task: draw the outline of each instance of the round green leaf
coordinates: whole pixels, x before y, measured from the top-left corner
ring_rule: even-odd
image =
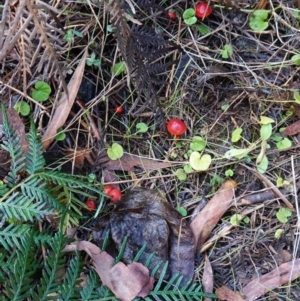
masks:
[[[179,180],[182,181],[186,180],[187,176],[184,170],[184,169],[181,168],[176,170],[176,175]]]
[[[192,25],[196,23],[197,22],[197,18],[195,17],[190,17],[192,18],[184,19],[184,23],[188,25]]]
[[[284,230],[282,229],[277,229],[274,235],[274,236],[276,239],[280,239],[282,236],[284,232]]]
[[[271,137],[272,133],[272,124],[264,124],[261,126],[260,133],[261,139],[265,141],[269,139]]]
[[[184,168],[184,170],[188,175],[188,173],[192,173],[194,171],[190,164],[185,164],[183,168]]]
[[[195,17],[195,10],[192,8],[188,8],[190,9],[185,10],[183,14],[183,18],[184,20],[187,19],[194,17]]]
[[[39,81],[35,83],[35,90],[32,91],[32,98],[37,101],[40,102],[42,102],[48,100],[49,96],[51,92],[51,87],[46,83],[42,81]]]
[[[142,123],[137,123],[136,125],[137,133],[146,133],[148,130],[148,126],[144,123],[140,122]]]
[[[254,18],[250,18],[250,20],[249,24],[251,29],[257,32],[261,32],[267,29],[269,25],[268,22],[262,21]]]
[[[255,10],[253,14],[254,17],[261,20],[266,20],[268,17],[269,12],[270,11],[266,10],[260,9],[262,10]]]
[[[111,71],[112,75],[117,76],[121,74],[126,71],[126,65],[124,61],[120,61],[122,62],[117,63],[111,67]]]
[[[225,171],[225,176],[228,177],[232,177],[234,174],[233,170],[231,169],[229,169]]]
[[[184,217],[187,216],[187,211],[184,207],[180,207],[176,210]]]
[[[251,221],[250,220],[249,217],[246,216],[243,220],[244,223],[247,224]]]
[[[291,59],[293,63],[297,66],[300,66],[300,54],[296,54],[292,56]]]
[[[277,148],[281,150],[284,149],[288,148],[292,146],[292,144],[291,140],[290,140],[286,137],[280,141],[276,143]]]
[[[241,134],[243,130],[242,128],[239,128],[235,129],[232,133],[231,141],[234,142],[238,142],[241,138]]]
[[[239,224],[242,220],[242,216],[239,214],[235,214],[231,217],[230,222],[233,226],[235,226],[239,225]]]
[[[200,153],[198,152],[192,152],[190,156],[190,157],[189,161],[192,168],[197,171],[206,171],[209,167],[211,163],[211,157],[209,154],[205,154],[201,157]]]
[[[202,137],[198,136],[194,136],[190,145],[190,149],[194,151],[201,151],[205,148],[206,144],[206,142]]]
[[[123,147],[119,144],[117,143],[113,143],[111,147],[109,149],[108,147],[107,153],[108,157],[112,160],[115,160],[120,159],[123,155]]]
[[[55,136],[55,140],[58,141],[62,141],[66,139],[66,135],[65,132],[62,131],[62,128],[60,128],[56,131],[59,133]]]
[[[292,213],[291,212],[288,208],[282,208],[278,210],[276,214],[277,219],[282,223],[287,223],[288,219],[288,217],[290,217]]]
[[[30,111],[30,107],[27,102],[23,101],[19,101],[19,102],[15,104],[14,108],[17,112],[23,116],[25,116],[29,115]]]

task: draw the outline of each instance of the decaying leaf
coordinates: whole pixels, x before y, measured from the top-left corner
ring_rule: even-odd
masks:
[[[133,171],[137,171],[138,169],[149,170],[155,170],[172,166],[172,162],[166,162],[152,159],[139,156],[126,153],[118,160],[111,160],[106,156],[101,156],[101,159],[97,161],[97,164],[101,164],[105,169],[106,170],[116,170]]]
[[[300,133],[300,120],[299,120],[295,122],[289,126],[283,131],[282,131],[281,135],[284,136],[292,136],[297,134]]]
[[[66,121],[75,100],[81,83],[85,66],[87,54],[87,50],[83,56],[73,76],[68,85],[68,96],[64,93],[58,105],[55,110],[55,112],[52,118],[49,123],[47,128],[42,138],[44,149],[47,149],[50,144],[54,139],[58,129],[64,125]]]
[[[205,255],[205,263],[202,280],[202,285],[205,293],[213,293],[214,282],[213,277],[213,272],[212,267],[210,263],[209,259],[207,255]],[[209,301],[212,299],[210,298],[205,298],[204,301]]]
[[[251,301],[255,300],[266,293],[286,283],[295,279],[300,276],[300,259],[296,259],[296,260],[285,263],[276,268],[272,271],[252,281],[245,286],[242,291],[245,296],[245,301]]]
[[[145,262],[151,253],[156,253],[151,261],[150,269],[160,262],[169,260],[169,265],[170,277],[178,273],[184,276],[185,282],[192,279],[194,274],[194,241],[192,232],[187,222],[165,199],[158,191],[141,188],[135,188],[125,194],[122,200],[117,203],[115,209],[109,216],[109,223],[104,219],[100,217],[94,227],[94,239],[101,244],[104,236],[103,232],[108,230],[106,226],[108,223],[112,240],[119,251],[126,236],[129,236],[123,257],[125,262],[130,262],[140,249],[146,244],[146,248],[140,259],[141,262]]]
[[[154,279],[150,277],[148,269],[140,263],[134,262],[126,266],[124,263],[120,262],[114,265],[114,258],[107,253],[102,251],[95,245],[87,241],[81,241],[77,243],[76,249],[80,251],[86,251],[91,258],[92,258],[95,269],[101,279],[102,283],[108,287],[115,295],[119,299],[122,301],[130,301],[139,296],[142,297],[146,297],[153,288]]]
[[[216,289],[215,293],[218,297],[220,300],[225,301],[245,301],[243,297],[238,293],[235,292],[231,290],[225,286],[223,286],[221,287]]]
[[[234,190],[237,184],[234,180],[229,180],[224,182],[218,191],[215,195],[204,208],[197,216],[192,222],[190,226],[194,235],[195,241],[195,245],[198,251],[199,250],[217,223],[223,215],[231,205],[234,194]]]
[[[24,124],[18,113],[12,108],[7,108],[6,111],[7,116],[9,125],[12,127],[20,139],[19,143],[23,152],[26,152],[28,147],[28,142],[26,137],[25,128]],[[3,116],[1,108],[0,110],[0,125],[4,124],[3,123]],[[0,131],[0,137],[1,135],[1,129]]]

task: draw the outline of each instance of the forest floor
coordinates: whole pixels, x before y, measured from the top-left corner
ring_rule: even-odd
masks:
[[[45,158],[49,164],[61,157],[69,163],[63,167],[68,172],[84,175],[93,174],[104,184],[112,184],[124,193],[135,185],[162,191],[170,203],[190,222],[197,209],[205,206],[226,180],[234,180],[237,184],[234,197],[239,203],[228,208],[202,248],[202,255],[206,254],[212,267],[214,290],[225,285],[233,291],[241,291],[252,280],[275,270],[283,264],[300,259],[299,232],[299,215],[297,197],[300,186],[300,126],[299,122],[300,114],[300,1],[254,0],[208,1],[213,13],[202,18],[194,17],[195,2],[189,1],[125,1],[122,7],[96,0],[76,1],[52,0],[46,3],[38,0],[36,5],[27,5],[19,20],[13,21],[21,11],[21,1],[13,1],[9,7],[11,33],[5,33],[6,40],[0,36],[0,64],[1,68],[0,91],[1,101],[5,106],[28,110],[21,118],[27,132],[32,117],[43,140]],[[300,279],[293,275],[293,280],[273,287],[256,300],[300,300]],[[178,137],[168,133],[166,124],[173,118],[180,118],[188,129]],[[201,282],[204,264],[201,260],[196,267],[196,278]],[[68,85],[69,98],[61,109],[56,110]],[[86,62],[79,71],[82,58]],[[37,81],[42,82],[41,87],[35,86]],[[52,90],[48,94],[46,82]],[[41,98],[32,92],[42,93]]]

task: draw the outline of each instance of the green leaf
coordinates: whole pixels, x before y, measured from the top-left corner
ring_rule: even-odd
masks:
[[[42,102],[48,100],[49,96],[51,92],[51,87],[46,83],[42,81],[37,81],[35,84],[35,90],[32,91],[32,95],[31,95],[33,99],[39,102]]]
[[[93,65],[97,67],[99,67],[101,65],[101,61],[100,59],[96,59],[96,54],[93,52],[90,57],[86,59],[86,63],[88,66],[92,66]]]
[[[123,155],[123,147],[119,144],[117,143],[113,143],[111,147],[109,149],[108,147],[107,153],[108,157],[112,160],[115,160],[120,159]]]
[[[235,214],[231,217],[230,222],[233,226],[235,226],[239,225],[239,224],[242,220],[243,219],[241,215],[239,214]]]
[[[187,215],[187,211],[184,207],[181,207],[177,208],[177,211],[184,217],[188,216]]]
[[[220,50],[220,55],[221,53],[222,58],[227,59],[233,54],[233,49],[231,45],[227,44],[225,45],[224,45],[223,49]]]
[[[229,108],[229,105],[230,104],[226,103],[222,105],[221,108],[224,112],[225,111]]]
[[[28,116],[30,112],[30,107],[27,102],[23,101],[20,101],[15,104],[14,108],[17,112],[23,116]]]
[[[183,168],[184,168],[184,170],[188,175],[188,173],[192,173],[194,171],[190,164],[185,164]]]
[[[269,24],[269,23],[252,17],[250,19],[249,25],[251,29],[257,32],[261,32],[268,28]]]
[[[267,10],[263,10],[264,9],[260,10],[255,10],[253,14],[254,17],[261,20],[266,20],[268,17],[269,11]]]
[[[245,149],[231,149],[224,154],[224,158],[228,159],[232,159],[234,157],[238,159],[240,159],[246,156],[251,150],[252,149],[249,148]]]
[[[260,116],[260,123],[261,125],[265,125],[270,124],[275,122],[274,119],[264,116]]]
[[[200,136],[194,136],[191,143],[190,144],[190,149],[194,151],[202,151],[206,146],[206,141]]]
[[[137,123],[136,127],[137,131],[137,133],[145,133],[147,132],[149,128],[148,127],[145,123],[141,122],[142,123]]]
[[[228,177],[232,177],[234,174],[233,170],[231,169],[229,169],[225,171],[225,176]]]
[[[122,62],[117,63],[111,67],[111,74],[115,76],[116,76],[120,75],[126,71],[126,65],[124,61],[120,61]]]
[[[190,17],[192,18],[184,19],[184,23],[188,25],[192,25],[196,23],[197,22],[197,18],[195,17]]]
[[[272,124],[265,124],[261,126],[260,133],[261,139],[265,141],[267,140],[271,137],[272,133]]]
[[[293,95],[296,103],[300,104],[300,94],[298,92],[294,92],[294,94]]]
[[[291,59],[293,63],[297,66],[300,66],[300,54],[296,54],[292,56]]]
[[[234,142],[238,142],[241,138],[241,134],[243,131],[243,129],[242,128],[238,128],[236,129],[232,132],[231,141]]]
[[[183,16],[184,21],[186,19],[188,19],[195,16],[195,10],[192,8],[188,8],[188,9],[184,11]]]
[[[257,168],[258,172],[263,173],[261,174],[265,173],[268,167],[268,158],[265,156],[264,156],[259,164],[257,164]]]
[[[62,141],[66,139],[66,135],[62,128],[60,128],[57,130],[58,134],[56,134],[55,139],[57,141]]]
[[[200,153],[198,152],[192,152],[190,156],[190,157],[189,161],[192,168],[197,171],[206,171],[209,167],[211,163],[212,160],[210,155],[209,154],[205,154],[201,157]]]
[[[282,208],[277,211],[276,216],[279,222],[280,221],[282,223],[287,223],[288,219],[292,214],[290,209],[286,208]]]
[[[251,221],[250,220],[249,217],[246,216],[243,220],[244,223],[247,224]]]
[[[288,148],[292,146],[292,144],[291,140],[290,140],[286,137],[280,141],[276,143],[277,148],[281,150],[284,149]]]
[[[181,168],[176,170],[176,175],[179,180],[182,181],[186,180],[187,176],[184,170],[184,169]]]
[[[211,32],[211,28],[203,24],[201,24],[197,26],[197,30],[198,30],[200,34],[205,35]]]
[[[274,236],[276,239],[280,239],[282,236],[284,232],[284,230],[282,229],[277,229],[274,235]]]

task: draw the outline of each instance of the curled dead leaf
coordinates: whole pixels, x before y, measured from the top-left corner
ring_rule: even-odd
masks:
[[[122,301],[130,301],[139,296],[142,297],[146,297],[153,288],[154,279],[150,277],[148,269],[140,263],[134,262],[127,266],[121,262],[114,264],[114,258],[107,253],[102,251],[95,245],[87,241],[79,241],[76,246],[77,250],[82,251],[86,251],[88,255],[92,258],[94,267],[100,278],[103,284],[109,288],[113,292],[116,297]]]

